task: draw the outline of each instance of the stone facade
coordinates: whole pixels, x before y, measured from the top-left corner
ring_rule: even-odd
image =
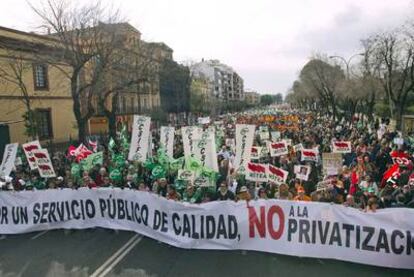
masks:
[[[47,64],[40,64],[34,61],[34,51],[46,49],[51,40],[43,36],[27,33],[7,28],[0,27],[0,127],[2,131],[0,144],[1,150],[6,141],[23,143],[32,139],[26,135],[26,129],[23,117],[27,110],[23,100],[28,99],[32,110],[38,112],[39,130],[39,141],[63,142],[77,136],[76,123],[72,108],[73,104],[70,92],[70,81],[61,70],[70,72],[70,68],[63,65],[58,69]],[[17,82],[20,78],[22,82],[20,86]],[[22,86],[26,91],[22,91]]]

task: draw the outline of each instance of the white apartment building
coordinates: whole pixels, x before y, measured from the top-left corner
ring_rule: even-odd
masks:
[[[218,60],[202,60],[202,61],[191,66],[190,65],[190,70],[191,74],[194,79],[203,79],[209,82],[210,91],[211,95],[225,102],[230,101],[240,101],[244,100],[243,84],[243,80],[230,66],[223,64]]]

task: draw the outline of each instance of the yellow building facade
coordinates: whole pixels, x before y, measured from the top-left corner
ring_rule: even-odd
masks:
[[[33,139],[26,134],[25,122],[23,117],[27,111],[25,101],[29,102],[32,110],[36,112],[36,120],[38,127],[37,138],[42,142],[51,141],[55,143],[64,142],[77,136],[76,122],[73,112],[73,103],[70,92],[70,81],[65,73],[70,71],[70,67],[59,65],[59,69],[51,65],[39,62],[37,55],[39,49],[46,49],[51,40],[43,36],[0,27],[0,143],[0,147],[8,142],[16,142],[23,143]]]

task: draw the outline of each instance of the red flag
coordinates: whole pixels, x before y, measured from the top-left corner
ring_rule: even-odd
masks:
[[[92,148],[93,152],[97,152],[97,145],[98,145],[97,141],[93,141],[89,139],[88,142],[89,146]]]
[[[399,177],[400,175],[400,173],[399,164],[395,164],[392,166],[384,173],[383,178],[381,183],[381,187],[386,186],[384,185],[388,182],[395,183]]]
[[[407,166],[411,164],[410,155],[402,151],[392,151],[391,154],[392,159],[395,164],[405,165]]]

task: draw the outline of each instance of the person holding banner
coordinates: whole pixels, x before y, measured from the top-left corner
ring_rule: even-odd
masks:
[[[297,190],[297,196],[293,199],[296,201],[311,201],[311,198],[305,194],[305,189],[301,186],[299,186]]]
[[[221,182],[220,185],[218,192],[217,191],[215,199],[220,201],[229,200],[234,200],[235,198],[234,194],[228,188],[228,184],[227,186],[226,182]]]

